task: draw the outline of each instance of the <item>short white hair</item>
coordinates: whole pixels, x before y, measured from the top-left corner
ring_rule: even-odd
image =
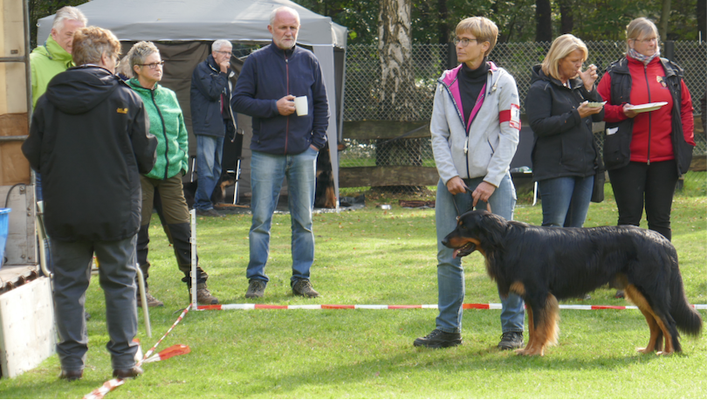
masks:
[[[230,41],[223,39],[219,39],[221,40],[216,40],[212,45],[212,51],[220,51],[221,48],[225,45],[232,47],[232,45]]]
[[[88,21],[84,14],[78,8],[70,6],[65,6],[58,10],[53,21],[51,30],[62,31],[65,21],[70,20],[75,20],[83,23],[84,26],[86,26]]]
[[[278,13],[282,11],[286,11],[290,13],[295,16],[299,26],[300,22],[300,17],[298,12],[294,9],[290,7],[286,6],[282,6],[273,10],[270,15],[270,25],[272,26],[276,17]]]

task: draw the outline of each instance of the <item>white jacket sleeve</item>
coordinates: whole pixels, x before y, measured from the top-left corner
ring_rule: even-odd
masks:
[[[509,73],[502,73],[499,79],[496,90],[499,90],[498,102],[498,119],[500,126],[499,142],[489,163],[487,173],[483,180],[497,187],[510,168],[510,164],[515,154],[519,142],[520,120],[519,98],[516,84],[514,79]]]
[[[436,89],[430,126],[432,146],[436,166],[441,179],[445,184],[452,178],[459,175],[454,164],[451,148],[450,135],[450,128],[448,123],[445,96],[448,96],[442,84],[438,83]]]

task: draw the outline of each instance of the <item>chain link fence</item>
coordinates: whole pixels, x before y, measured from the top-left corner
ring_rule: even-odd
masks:
[[[380,101],[381,93],[381,73],[377,45],[351,45],[347,47],[344,121],[381,120],[380,116],[389,114]],[[351,139],[344,128],[343,139],[346,149],[340,153],[341,168],[389,165],[434,166],[434,162],[429,138],[406,138],[404,133],[392,141]],[[442,72],[450,66],[450,52],[455,48],[448,45],[413,45],[412,66],[414,72],[415,88],[405,93],[416,106],[416,114],[420,121],[429,121],[432,111],[436,82]],[[501,43],[496,45],[488,58],[512,74],[516,80],[520,98],[523,104],[530,84],[532,66],[540,63],[549,49],[551,42],[526,42],[522,43]],[[671,52],[672,59],[684,69],[686,83],[690,91],[696,113],[700,111],[700,101],[707,85],[707,42],[683,41],[663,45],[661,49],[663,56]],[[589,51],[589,57],[586,64],[596,64],[601,75],[610,63],[622,57],[625,51],[625,42],[601,41],[597,42],[585,42]],[[704,135],[698,135],[694,155],[707,155],[707,145]],[[601,147],[603,135],[598,134]],[[456,60],[452,52],[452,64]],[[379,145],[385,141],[385,149]],[[520,111],[524,114],[524,103]]]

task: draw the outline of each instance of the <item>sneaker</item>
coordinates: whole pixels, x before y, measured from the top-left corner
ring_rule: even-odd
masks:
[[[148,307],[152,308],[153,307],[163,307],[164,303],[154,297],[147,291],[146,292],[146,299]],[[138,307],[142,307],[142,304],[140,292],[138,289],[137,293],[137,297]]]
[[[261,298],[264,296],[264,292],[266,287],[266,283],[264,281],[256,279],[251,279],[245,297],[248,298]]]
[[[201,305],[212,305],[219,304],[219,300],[213,296],[207,288],[206,283],[197,284],[197,303]],[[189,293],[191,299],[191,289]]]
[[[130,379],[134,378],[140,375],[144,372],[140,366],[135,365],[131,368],[127,369],[113,369],[113,377],[123,380]]]
[[[614,296],[614,297],[618,299],[623,298],[625,298],[625,294],[623,290],[617,290],[617,291]]]
[[[315,298],[319,296],[319,293],[312,288],[311,282],[307,279],[300,279],[292,286],[293,294],[310,298]]]
[[[460,333],[448,333],[435,328],[431,333],[424,337],[417,338],[412,344],[416,347],[439,348],[455,347],[463,343]]]
[[[504,332],[501,337],[501,341],[499,343],[497,347],[501,350],[509,350],[521,348],[524,345],[523,334],[522,332]]]
[[[204,210],[196,208],[196,213],[198,216],[219,217],[224,217],[224,215],[213,209]]]

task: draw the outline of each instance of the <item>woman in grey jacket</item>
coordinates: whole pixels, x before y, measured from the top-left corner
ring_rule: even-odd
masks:
[[[415,340],[413,345],[436,348],[461,345],[461,326],[465,286],[461,258],[455,258],[452,250],[441,244],[442,239],[456,227],[456,216],[474,207],[486,209],[489,204],[494,213],[511,221],[516,198],[515,190],[509,174],[509,166],[517,148],[520,125],[517,87],[512,76],[486,59],[496,43],[498,29],[492,21],[482,17],[471,17],[457,24],[455,39],[457,58],[462,64],[456,68],[444,72],[438,82],[430,128],[435,161],[440,176],[436,201],[436,225],[438,245],[438,259],[439,315],[436,321],[436,329],[426,336]],[[502,299],[501,319],[503,335],[498,347],[502,349],[515,349],[523,346],[523,324],[524,318],[523,301],[514,293]]]
[[[595,170],[601,163],[592,132],[592,121],[601,122],[604,114],[602,105],[593,107],[587,102],[601,102],[601,98],[597,92],[594,84],[597,78],[596,67],[592,64],[582,73],[581,68],[588,55],[587,48],[581,40],[569,33],[556,38],[542,64],[534,67],[532,82],[525,100],[526,110],[535,141],[532,156],[534,180],[538,182],[543,208],[543,226],[581,227],[585,220],[592,193]]]

